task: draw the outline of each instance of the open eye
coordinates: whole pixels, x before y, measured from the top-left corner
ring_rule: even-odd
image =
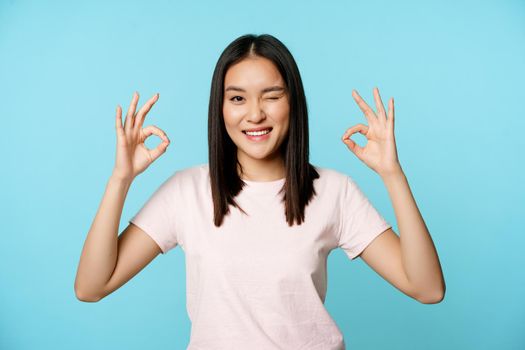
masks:
[[[242,98],[241,96],[232,96],[234,97],[230,98],[230,101],[239,102],[241,102]]]

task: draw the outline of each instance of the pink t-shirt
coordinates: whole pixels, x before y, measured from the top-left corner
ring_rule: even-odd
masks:
[[[162,184],[129,222],[141,227],[159,246],[164,254],[178,245],[184,250],[186,262],[187,311],[192,325],[190,339],[187,350],[256,349],[345,350],[345,345],[342,333],[324,306],[327,287],[327,258],[332,249],[341,247],[350,259],[355,259],[374,238],[392,226],[377,211],[349,176],[328,168],[315,167],[321,177],[313,182],[317,194],[305,209],[305,223],[289,227],[285,220],[284,205],[277,194],[285,179],[267,182],[246,181],[247,185],[235,199],[249,216],[232,206],[221,227],[217,228],[213,223],[213,212],[208,163],[176,171]]]

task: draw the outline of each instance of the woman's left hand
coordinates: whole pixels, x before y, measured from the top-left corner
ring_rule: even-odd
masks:
[[[374,97],[377,109],[377,113],[374,112],[359,95],[356,90],[352,90],[352,95],[367,119],[369,125],[357,124],[346,130],[342,138],[342,140],[353,153],[370,168],[375,171],[382,177],[400,171],[401,167],[398,159],[394,134],[394,102],[392,97],[389,101],[387,115],[380,97],[378,88],[374,88]],[[367,139],[367,144],[363,147],[356,144],[350,137],[357,132],[363,134]]]

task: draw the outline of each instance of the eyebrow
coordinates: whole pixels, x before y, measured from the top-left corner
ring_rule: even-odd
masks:
[[[265,92],[278,91],[284,91],[285,89],[284,87],[280,86],[273,86],[265,88],[260,92],[267,93]],[[229,91],[233,91],[246,92],[246,90],[240,87],[236,86],[228,86],[225,90],[225,92]]]

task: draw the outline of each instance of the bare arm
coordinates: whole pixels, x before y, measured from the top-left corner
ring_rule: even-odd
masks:
[[[397,172],[384,176],[383,180],[389,193],[394,209],[400,233],[398,249],[396,251],[401,253],[400,257],[408,280],[417,294],[417,299],[424,303],[437,303],[443,300],[446,290],[446,286],[437,251],[429,232],[410,189],[408,181],[400,166]],[[374,259],[379,260],[381,256],[375,255]]]
[[[128,191],[131,185],[129,181],[112,176],[108,182],[106,188],[103,198],[87,236],[82,251],[77,272],[75,283],[75,291],[78,299],[85,301],[91,301],[97,299],[99,295],[110,278],[116,265],[118,253],[118,234],[119,224],[125,199]]]
[[[160,253],[160,249],[156,243],[140,229],[134,225],[127,226],[120,238],[118,234],[119,225],[126,196],[134,178],[143,171],[166,150],[170,141],[162,130],[154,126],[149,126],[143,129],[142,125],[144,118],[158,98],[158,94],[152,98],[135,114],[136,107],[138,100],[138,94],[134,94],[126,119],[124,127],[121,120],[122,111],[118,105],[116,120],[117,142],[117,153],[116,166],[106,186],[105,192],[84,244],[81,254],[74,286],[77,299],[84,301],[97,301],[123,284],[132,277]],[[144,144],[145,139],[151,134],[155,134],[162,138],[163,142],[153,150],[147,149]]]
[[[400,232],[399,238],[392,229],[387,230],[370,244],[362,253],[363,260],[375,270],[402,291],[423,303],[438,303],[444,298],[446,287],[438,255],[429,232],[418,208],[398,159],[394,133],[394,121],[395,117],[393,97],[389,100],[388,114],[385,110],[378,89],[374,88],[374,98],[376,103],[377,113],[363,100],[355,90],[352,95],[368,120],[369,126],[359,124],[347,130],[343,136],[343,141],[353,153],[367,165],[379,174],[383,180],[391,198]],[[348,137],[357,132],[361,133],[367,137],[367,144],[363,148]]]
[[[116,234],[103,237],[97,242],[97,238],[86,239],[75,283],[75,290],[78,299],[82,301],[95,302],[100,300],[119,288],[131,279],[161,253],[161,249],[153,239],[140,228],[133,224],[129,224],[117,238]],[[109,257],[95,248],[106,238],[110,238],[108,246],[113,246],[114,250],[109,252]],[[87,281],[87,289],[81,289],[78,285],[78,281]],[[90,246],[94,247],[92,254],[87,253]],[[106,268],[109,272],[104,279],[103,273]],[[114,266],[110,272],[108,266]],[[104,198],[100,208],[104,206]],[[107,187],[110,188],[111,180]],[[94,273],[98,270],[101,273]],[[96,237],[96,235],[87,237]],[[110,191],[106,190],[106,194]],[[81,275],[83,272],[85,276]],[[97,216],[101,211],[100,209]]]

